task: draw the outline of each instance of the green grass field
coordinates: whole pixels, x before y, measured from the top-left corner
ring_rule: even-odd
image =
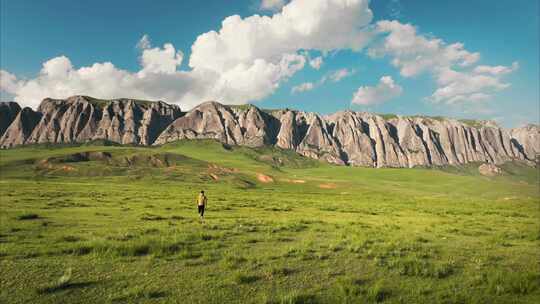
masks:
[[[537,169],[515,164],[504,165],[504,176],[489,178],[478,175],[475,166],[437,169],[375,169],[332,166],[279,150],[226,147],[212,141],[190,141],[154,148],[86,145],[56,147],[36,146],[0,151],[0,256],[1,286],[0,303],[401,303],[537,303],[540,298],[540,199]],[[203,188],[207,193],[209,201],[204,224],[197,217],[195,197]],[[98,150],[105,153],[82,153]]]

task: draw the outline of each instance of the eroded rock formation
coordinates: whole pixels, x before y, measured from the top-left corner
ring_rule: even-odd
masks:
[[[102,139],[125,144],[158,145],[182,139],[214,139],[226,144],[256,147],[267,145],[293,150],[302,155],[336,164],[373,167],[408,167],[457,165],[474,162],[498,164],[517,159],[534,165],[540,153],[539,126],[531,125],[510,130],[506,130],[489,121],[461,121],[443,118],[397,116],[386,119],[379,115],[363,112],[343,111],[327,116],[288,109],[267,111],[251,105],[241,106],[228,106],[215,102],[205,102],[185,113],[176,106],[161,102],[153,102],[128,99],[100,100],[85,96],[74,96],[64,100],[58,99],[45,99],[36,112],[28,108],[17,111],[17,105],[1,106],[2,125],[9,124],[0,140],[0,146],[4,148],[33,143],[71,143]]]
[[[15,119],[19,113],[21,109],[19,105],[15,102],[0,102],[0,137],[3,136],[3,135],[9,126]]]
[[[21,122],[17,124],[12,123],[0,141],[0,146],[4,148],[22,144],[43,143],[63,143],[84,142],[94,140],[107,140],[124,144],[133,144],[148,145],[152,144],[164,128],[181,115],[180,107],[162,102],[153,102],[128,99],[100,100],[85,96],[75,96],[65,99],[44,99],[36,111],[41,114],[38,122],[30,121],[26,124]],[[22,129],[32,131],[28,136]]]

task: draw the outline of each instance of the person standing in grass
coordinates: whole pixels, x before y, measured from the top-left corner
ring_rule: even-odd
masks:
[[[198,210],[199,215],[201,220],[204,220],[204,213],[205,207],[207,203],[207,198],[205,195],[204,191],[201,191],[198,196],[197,200]]]

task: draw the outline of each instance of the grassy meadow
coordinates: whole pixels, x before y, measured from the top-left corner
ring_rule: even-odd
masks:
[[[517,164],[505,164],[503,176],[488,178],[478,174],[475,166],[434,169],[379,169],[332,166],[276,149],[254,149],[224,146],[213,141],[183,141],[155,148],[99,145],[64,146],[60,147],[34,146],[0,151],[0,303],[456,303],[537,303],[540,298],[540,200],[537,169]],[[204,188],[209,200],[204,223],[198,219],[195,198]]]

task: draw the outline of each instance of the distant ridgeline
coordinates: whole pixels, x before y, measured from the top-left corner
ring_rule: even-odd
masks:
[[[436,117],[421,117],[384,116],[363,112],[344,111],[325,116],[314,113],[291,110],[262,110],[252,105],[236,106],[223,105],[216,102],[205,102],[187,112],[182,112],[178,106],[160,101],[156,102],[126,99],[101,100],[85,96],[75,96],[65,99],[44,99],[36,111],[29,108],[21,109],[17,102],[0,103],[0,147],[9,148],[19,145],[41,143],[77,143],[99,140],[138,145],[158,145],[182,139],[215,139],[225,144],[255,147],[267,145],[293,150],[302,155],[336,164],[373,167],[404,167],[456,165],[474,162],[503,163],[507,161],[520,160],[534,166],[540,156],[539,125],[531,125],[506,131],[490,121],[465,121]]]

